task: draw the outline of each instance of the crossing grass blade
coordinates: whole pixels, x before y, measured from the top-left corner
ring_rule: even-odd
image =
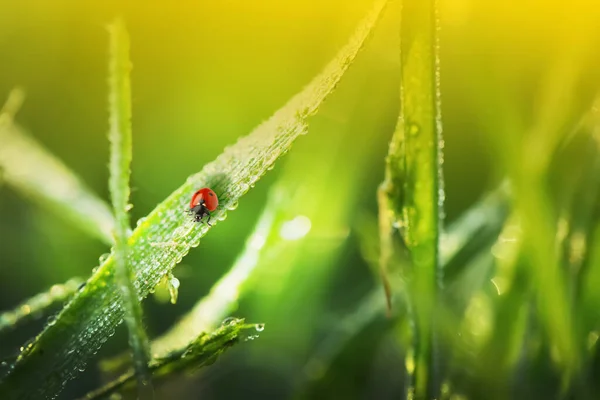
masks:
[[[129,208],[131,163],[132,155],[131,100],[131,86],[130,79],[131,63],[129,57],[130,39],[124,23],[121,19],[117,19],[108,27],[109,35],[109,117],[110,127],[108,136],[110,141],[109,186],[116,222],[116,227],[114,232],[115,244],[113,252],[115,271],[115,282],[119,290],[125,322],[128,329],[130,346],[132,351],[140,398],[151,398],[153,392],[148,364],[150,357],[150,346],[142,321],[143,312],[133,283],[134,277],[131,263],[129,259],[128,239],[130,232]]]
[[[15,89],[11,93],[0,114],[0,171],[3,183],[28,199],[53,212],[91,236],[101,240],[108,245],[113,243],[112,233],[114,229],[114,219],[108,204],[88,189],[71,170],[14,122],[14,116],[25,96],[21,90]]]

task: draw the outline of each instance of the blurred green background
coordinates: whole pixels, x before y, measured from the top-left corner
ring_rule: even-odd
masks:
[[[147,214],[186,179],[273,113],[312,79],[346,42],[356,25],[372,6],[372,0],[332,1],[301,0],[137,1],[4,1],[0,1],[0,96],[19,84],[28,95],[17,119],[37,140],[74,170],[93,191],[108,201],[107,83],[107,22],[122,14],[132,37],[133,149],[132,221]],[[362,221],[376,218],[376,188],[383,178],[384,159],[399,109],[398,5],[389,8],[376,33],[336,91],[310,123],[310,131],[240,203],[240,207],[214,229],[173,271],[182,283],[177,305],[164,304],[151,297],[144,304],[146,325],[151,338],[162,333],[211,288],[212,284],[231,266],[267,201],[268,191],[278,179],[294,195],[307,199],[303,207],[290,207],[288,219],[305,214],[312,222],[307,237],[289,244],[288,250],[260,260],[258,273],[248,283],[236,315],[253,322],[265,322],[267,327],[257,340],[237,346],[213,366],[192,378],[175,378],[157,388],[157,398],[243,398],[280,399],[311,392],[314,398],[397,398],[402,390],[402,351],[383,315],[353,343],[352,356],[335,367],[336,374],[315,388],[309,387],[311,368],[304,368],[317,347],[342,318],[355,312],[363,297],[380,284],[360,252]],[[600,87],[600,4],[594,1],[511,1],[441,0],[441,69],[445,152],[446,222],[451,223],[485,191],[496,186],[504,176],[503,128],[530,125],[537,115],[542,85],[561,79],[561,71],[577,71],[571,101],[562,105],[564,129],[586,111]],[[29,297],[75,275],[86,278],[108,248],[4,186],[0,186],[0,309],[9,309]],[[7,357],[43,326],[44,319],[9,334],[0,342],[0,356]],[[67,399],[82,394],[100,381],[94,366],[61,395]],[[119,353],[127,345],[124,327],[103,349],[100,356]],[[563,181],[576,178],[579,153],[574,151],[564,157]]]

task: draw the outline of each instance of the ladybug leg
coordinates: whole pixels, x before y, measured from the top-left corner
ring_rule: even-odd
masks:
[[[208,211],[207,213],[208,217],[207,224],[212,227],[212,225],[210,223],[211,215]]]

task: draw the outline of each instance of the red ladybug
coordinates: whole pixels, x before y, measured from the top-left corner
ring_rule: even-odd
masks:
[[[214,191],[209,188],[202,188],[194,193],[191,200],[190,204],[190,208],[189,212],[193,215],[194,220],[197,222],[201,221],[203,217],[208,216],[207,224],[211,227],[210,220],[211,215],[210,212],[215,210],[218,206],[218,198]]]

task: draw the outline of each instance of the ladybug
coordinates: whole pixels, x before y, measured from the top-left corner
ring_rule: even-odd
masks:
[[[218,198],[214,191],[209,188],[202,188],[194,193],[191,200],[190,205],[189,213],[193,215],[194,220],[197,222],[201,221],[205,216],[209,216],[207,222],[209,226],[213,226],[210,223],[210,219],[211,215],[210,212],[215,210],[218,206]]]

